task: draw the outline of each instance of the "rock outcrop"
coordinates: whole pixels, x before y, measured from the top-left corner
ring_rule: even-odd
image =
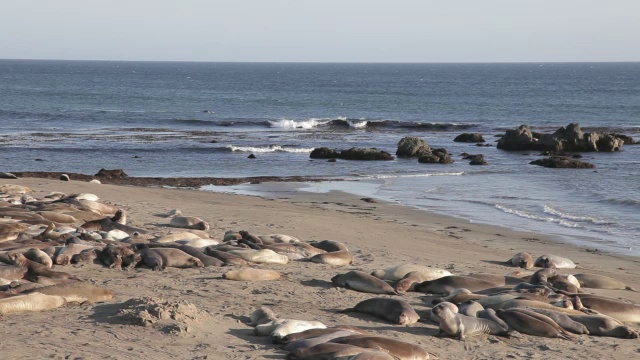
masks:
[[[462,134],[457,136],[454,140],[454,142],[460,142],[477,143],[481,143],[485,142],[485,140],[481,134],[477,133],[464,133]]]
[[[418,160],[419,163],[429,163],[450,164],[454,162],[454,161],[450,156],[447,150],[443,148],[433,149],[432,148],[431,152],[425,153],[420,156]]]
[[[587,169],[596,167],[593,164],[584,162],[567,157],[561,156],[552,156],[552,157],[536,160],[529,163],[535,165],[541,166],[549,168],[564,168]]]
[[[419,157],[423,155],[431,152],[429,145],[423,140],[417,137],[403,137],[398,143],[397,147],[396,156],[405,158],[414,157]]]
[[[477,154],[475,155],[469,155],[464,157],[464,159],[471,160],[469,164],[470,165],[488,165],[488,163],[485,159],[483,154]]]
[[[324,147],[315,149],[310,153],[310,158],[317,159],[334,159],[338,158],[348,160],[394,160],[393,156],[387,152],[374,148],[352,148],[340,151]]]
[[[497,148],[505,150],[535,150],[557,152],[561,152],[565,151],[572,152],[601,151],[605,152],[620,151],[625,141],[618,137],[611,134],[589,133],[583,133],[580,127],[577,123],[572,123],[565,127],[562,127],[552,134],[532,133],[528,125],[522,125],[516,129],[506,131],[505,135],[501,137],[498,143]]]

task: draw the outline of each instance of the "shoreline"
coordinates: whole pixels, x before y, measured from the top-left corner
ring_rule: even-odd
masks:
[[[613,254],[594,254],[566,244],[557,244],[544,235],[513,231],[495,226],[471,223],[444,215],[434,214],[383,201],[372,203],[362,201],[361,197],[339,192],[324,193],[267,199],[251,196],[216,193],[199,190],[128,186],[32,178],[13,180],[0,179],[0,184],[16,184],[30,187],[38,198],[52,191],[71,193],[96,193],[104,202],[126,209],[129,223],[158,234],[181,230],[167,227],[168,219],[157,216],[177,207],[186,215],[200,217],[211,224],[210,236],[220,240],[225,230],[247,230],[257,234],[279,233],[292,235],[303,240],[337,240],[348,246],[355,258],[354,265],[337,267],[295,260],[286,265],[259,266],[281,272],[284,278],[271,282],[237,282],[220,279],[229,268],[173,269],[157,272],[142,268],[129,271],[118,271],[98,265],[64,266],[63,270],[115,291],[116,297],[112,302],[93,306],[67,307],[52,311],[11,316],[8,321],[0,322],[0,329],[5,335],[4,349],[8,357],[21,356],[62,358],[89,357],[136,359],[140,357],[175,358],[249,359],[284,358],[284,353],[267,338],[253,335],[253,329],[240,321],[259,306],[267,305],[283,317],[321,321],[328,326],[349,325],[416,344],[444,359],[457,359],[471,357],[494,358],[571,358],[577,349],[589,350],[593,356],[631,358],[636,354],[637,341],[603,337],[581,336],[579,342],[528,336],[505,338],[479,336],[463,341],[436,337],[437,325],[426,322],[405,326],[390,325],[368,316],[340,314],[335,311],[350,307],[373,295],[332,286],[329,280],[337,274],[353,270],[370,271],[406,263],[415,263],[446,269],[456,274],[475,272],[506,274],[518,269],[504,264],[515,252],[528,251],[535,257],[549,253],[567,257],[580,264],[581,270],[562,269],[562,273],[594,273],[614,277],[637,289],[640,284],[640,260]],[[188,301],[207,313],[205,321],[192,325],[190,331],[176,335],[164,334],[153,328],[110,322],[110,316],[129,299],[141,296]],[[407,293],[403,298],[425,317],[433,297],[418,293]],[[640,292],[587,289],[590,293],[640,302]],[[101,337],[101,347],[89,350],[84,346],[97,336]],[[23,334],[41,334],[44,326],[48,342],[43,344],[40,337]]]

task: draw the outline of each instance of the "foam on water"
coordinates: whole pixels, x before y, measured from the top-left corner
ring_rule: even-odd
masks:
[[[243,152],[262,153],[281,152],[294,153],[305,154],[309,153],[315,149],[313,148],[285,148],[279,145],[259,146],[238,146],[230,145],[226,147],[226,148],[233,152]]]

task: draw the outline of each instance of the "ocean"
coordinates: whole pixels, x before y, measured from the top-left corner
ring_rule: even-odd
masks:
[[[462,132],[480,132],[493,146],[497,134],[526,123],[537,131],[550,132],[577,121],[583,129],[623,133],[640,140],[640,63],[416,64],[333,64],[50,61],[0,60],[0,171],[63,171],[94,174],[101,168],[122,169],[131,176],[192,177],[304,176],[354,180],[300,185],[299,191],[343,190],[474,221],[552,235],[566,242],[640,257],[640,146],[626,146],[618,153],[583,153],[584,159],[597,167],[588,170],[548,169],[527,164],[541,156],[535,152],[511,152],[452,141]],[[454,156],[455,164],[419,164],[415,158],[378,162],[310,160],[309,153],[314,147],[376,147],[394,153],[398,141],[405,136],[419,136],[433,147],[445,147]],[[221,190],[270,196],[265,186],[244,185]],[[463,152],[486,155],[488,166],[471,166],[458,155]],[[253,152],[257,159],[246,159]]]

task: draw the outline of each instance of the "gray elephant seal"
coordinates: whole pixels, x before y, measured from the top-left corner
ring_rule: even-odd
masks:
[[[350,356],[354,356],[366,351],[367,349],[361,347],[344,344],[333,343],[329,342],[306,348],[299,348],[292,351],[287,357],[287,359],[301,359],[299,360],[307,359],[311,360],[330,359],[343,359]]]
[[[543,255],[537,258],[534,263],[534,266],[539,267],[544,267],[544,268],[553,266],[559,269],[563,268],[572,269],[577,267],[575,263],[572,261],[570,259],[554,255]]]
[[[549,282],[550,279],[557,276],[557,272],[555,267],[550,267],[548,268],[544,268],[535,272],[530,278],[529,283],[533,285],[538,285],[551,286]]]
[[[478,317],[478,313],[486,309],[479,303],[475,301],[471,300],[470,300],[458,305],[459,313],[465,315],[474,317]]]
[[[224,262],[225,265],[231,265],[248,266],[250,263],[243,259],[239,256],[235,255],[222,251],[216,250],[215,246],[209,246],[204,248],[204,253],[212,257],[214,257]]]
[[[513,266],[528,269],[532,268],[534,265],[534,261],[530,254],[529,254],[525,252],[520,252],[515,254],[512,258],[506,261],[507,263],[512,265]]]
[[[178,249],[168,248],[155,248],[151,250],[159,254],[162,259],[164,268],[169,267],[182,268],[205,267],[201,260],[186,253]]]
[[[619,290],[628,290],[636,292],[638,291],[628,286],[623,282],[606,276],[594,274],[575,274],[574,276],[579,282],[581,287],[590,288],[600,289]]]
[[[407,302],[398,299],[380,298],[372,298],[358,303],[355,307],[339,311],[340,313],[353,312],[358,312],[368,314],[388,321],[395,324],[404,325],[416,323],[419,319],[419,315],[415,311]]]
[[[336,339],[332,340],[332,342],[340,344],[346,344],[368,349],[375,349],[385,352],[398,359],[405,360],[426,360],[430,359],[430,354],[422,348],[413,344],[394,339],[379,336],[369,335],[355,335]]]
[[[361,271],[351,271],[344,274],[340,274],[333,277],[331,280],[336,286],[343,287],[357,291],[368,293],[381,294],[397,295],[397,291],[387,283],[373,276]]]
[[[456,289],[463,288],[473,291],[478,291],[501,286],[500,282],[489,281],[471,277],[457,276],[446,276],[444,277],[430,281],[426,281],[421,283],[415,287],[416,292],[422,292],[428,294],[439,294],[448,295]],[[505,284],[503,280],[501,284]]]
[[[336,252],[329,252],[321,254],[316,255],[310,258],[310,262],[311,261],[315,263],[319,263],[331,265],[336,266],[343,266],[352,264],[354,259],[350,252],[346,251],[338,251]]]
[[[138,251],[141,257],[141,263],[155,271],[160,271],[164,269],[162,257],[156,252],[149,248],[144,248]]]
[[[309,244],[317,248],[328,252],[347,251],[349,251],[348,250],[347,246],[340,242],[332,240],[325,240],[321,241],[314,241]]]
[[[627,326],[612,318],[607,316],[597,315],[589,315],[584,314],[580,315],[567,315],[572,320],[582,324],[587,328],[589,334],[594,335],[613,337],[627,339],[635,339],[640,338],[640,332],[637,330]]]
[[[249,325],[256,327],[257,325],[266,324],[277,320],[277,314],[271,309],[265,306],[261,306],[253,312],[250,316],[249,321],[250,319]]]
[[[581,310],[585,307],[589,309],[594,310],[601,314],[608,316],[623,322],[640,323],[640,305],[631,304],[597,296],[585,296],[582,295],[574,297],[574,309]]]
[[[282,343],[289,343],[301,340],[318,337],[327,334],[344,331],[348,331],[352,332],[352,334],[356,333],[361,334],[368,334],[367,332],[360,329],[356,327],[348,326],[337,326],[335,327],[330,327],[323,329],[311,329],[296,333],[289,334],[282,339]]]
[[[181,228],[201,230],[206,230],[204,231],[211,229],[208,223],[201,219],[196,217],[192,217],[176,216],[171,219],[169,226]]]
[[[570,316],[566,314],[551,310],[547,309],[536,309],[532,308],[531,310],[537,313],[547,316],[557,323],[561,327],[567,331],[576,334],[588,334],[590,333],[588,329],[585,325],[570,318]]]
[[[415,291],[415,287],[419,284],[425,281],[433,280],[433,277],[424,274],[418,271],[412,271],[404,276],[403,278],[397,281],[394,287],[397,292],[406,292]]]
[[[497,310],[498,317],[505,321],[510,327],[522,333],[537,336],[556,338],[561,338],[567,340],[576,340],[571,334],[567,332],[551,319],[545,315],[539,314],[533,311],[524,309],[510,309],[508,310]]]
[[[49,268],[51,268],[53,264],[52,258],[40,249],[36,248],[32,248],[22,254],[28,259],[46,266]]]
[[[440,332],[442,332],[461,340],[467,337],[483,334],[500,335],[506,335],[509,331],[509,326],[497,317],[492,309],[487,310],[489,316],[493,316],[495,320],[482,319],[452,312],[447,302],[445,302],[434,306],[431,310],[434,317],[438,320]]]

